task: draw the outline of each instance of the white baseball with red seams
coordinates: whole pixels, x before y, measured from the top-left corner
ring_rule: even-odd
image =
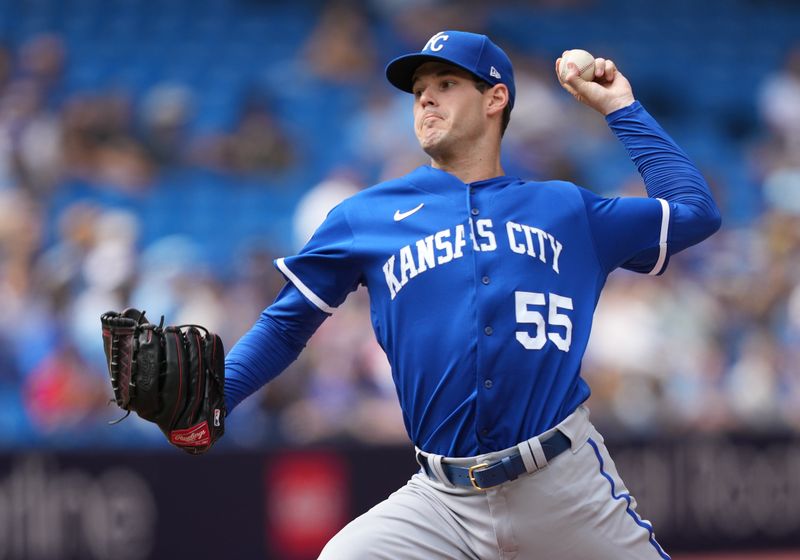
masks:
[[[592,54],[585,50],[579,49],[573,49],[565,52],[562,57],[559,67],[559,77],[561,81],[565,80],[567,72],[567,65],[570,61],[578,67],[579,74],[582,79],[588,81],[593,81],[595,69],[595,58]]]

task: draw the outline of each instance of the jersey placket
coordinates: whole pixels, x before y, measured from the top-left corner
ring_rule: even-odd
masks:
[[[480,452],[492,450],[492,427],[489,421],[493,388],[496,381],[493,377],[492,369],[488,363],[488,358],[491,354],[487,347],[492,343],[494,328],[491,319],[491,288],[490,261],[494,252],[481,250],[482,241],[479,237],[476,228],[478,220],[488,218],[487,203],[490,196],[488,185],[476,186],[471,184],[467,186],[467,206],[469,217],[470,239],[468,246],[472,257],[473,265],[472,289],[475,306],[473,331],[478,339],[474,347],[476,354],[474,360],[475,368],[474,377],[476,385],[476,395],[475,428]]]

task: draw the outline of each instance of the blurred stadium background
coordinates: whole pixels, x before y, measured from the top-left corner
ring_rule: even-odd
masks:
[[[270,302],[284,281],[270,261],[296,251],[332,205],[353,192],[426,162],[410,130],[410,98],[393,90],[382,77],[385,62],[447,27],[486,32],[510,53],[516,67],[518,98],[505,143],[504,169],[515,176],[567,179],[606,195],[642,193],[641,179],[598,115],[576,104],[556,83],[552,62],[566,48],[580,47],[616,61],[640,99],[704,171],[723,210],[723,228],[713,239],[673,260],[667,274],[658,280],[614,272],[601,301],[583,373],[594,389],[589,406],[635,496],[673,558],[800,558],[800,510],[800,3],[789,0],[558,0],[520,1],[368,0],[357,2],[238,0],[0,0],[0,559],[314,558],[324,540],[349,519],[397,488],[415,469],[385,358],[372,340],[365,293],[359,292],[317,333],[301,358],[278,380],[235,410],[225,439],[205,458],[187,458],[168,448],[157,429],[132,417],[116,426],[102,354],[98,315],[131,304],[174,322],[195,322],[211,326],[231,346]],[[203,501],[189,488],[209,487]]]

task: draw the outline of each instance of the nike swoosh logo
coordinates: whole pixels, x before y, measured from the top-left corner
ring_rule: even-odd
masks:
[[[418,206],[408,211],[402,213],[397,209],[394,215],[394,221],[400,221],[410,216],[420,210],[424,205],[424,203],[420,203]]]

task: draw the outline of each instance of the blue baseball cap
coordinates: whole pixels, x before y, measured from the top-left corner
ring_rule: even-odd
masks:
[[[512,64],[506,53],[490,40],[487,36],[463,31],[441,31],[430,38],[421,51],[401,56],[391,61],[386,68],[386,75],[389,82],[399,89],[411,93],[413,84],[413,76],[418,67],[428,61],[438,61],[452,64],[467,71],[492,85],[502,83],[508,87],[510,97],[509,102],[513,108],[515,96],[515,90]]]

